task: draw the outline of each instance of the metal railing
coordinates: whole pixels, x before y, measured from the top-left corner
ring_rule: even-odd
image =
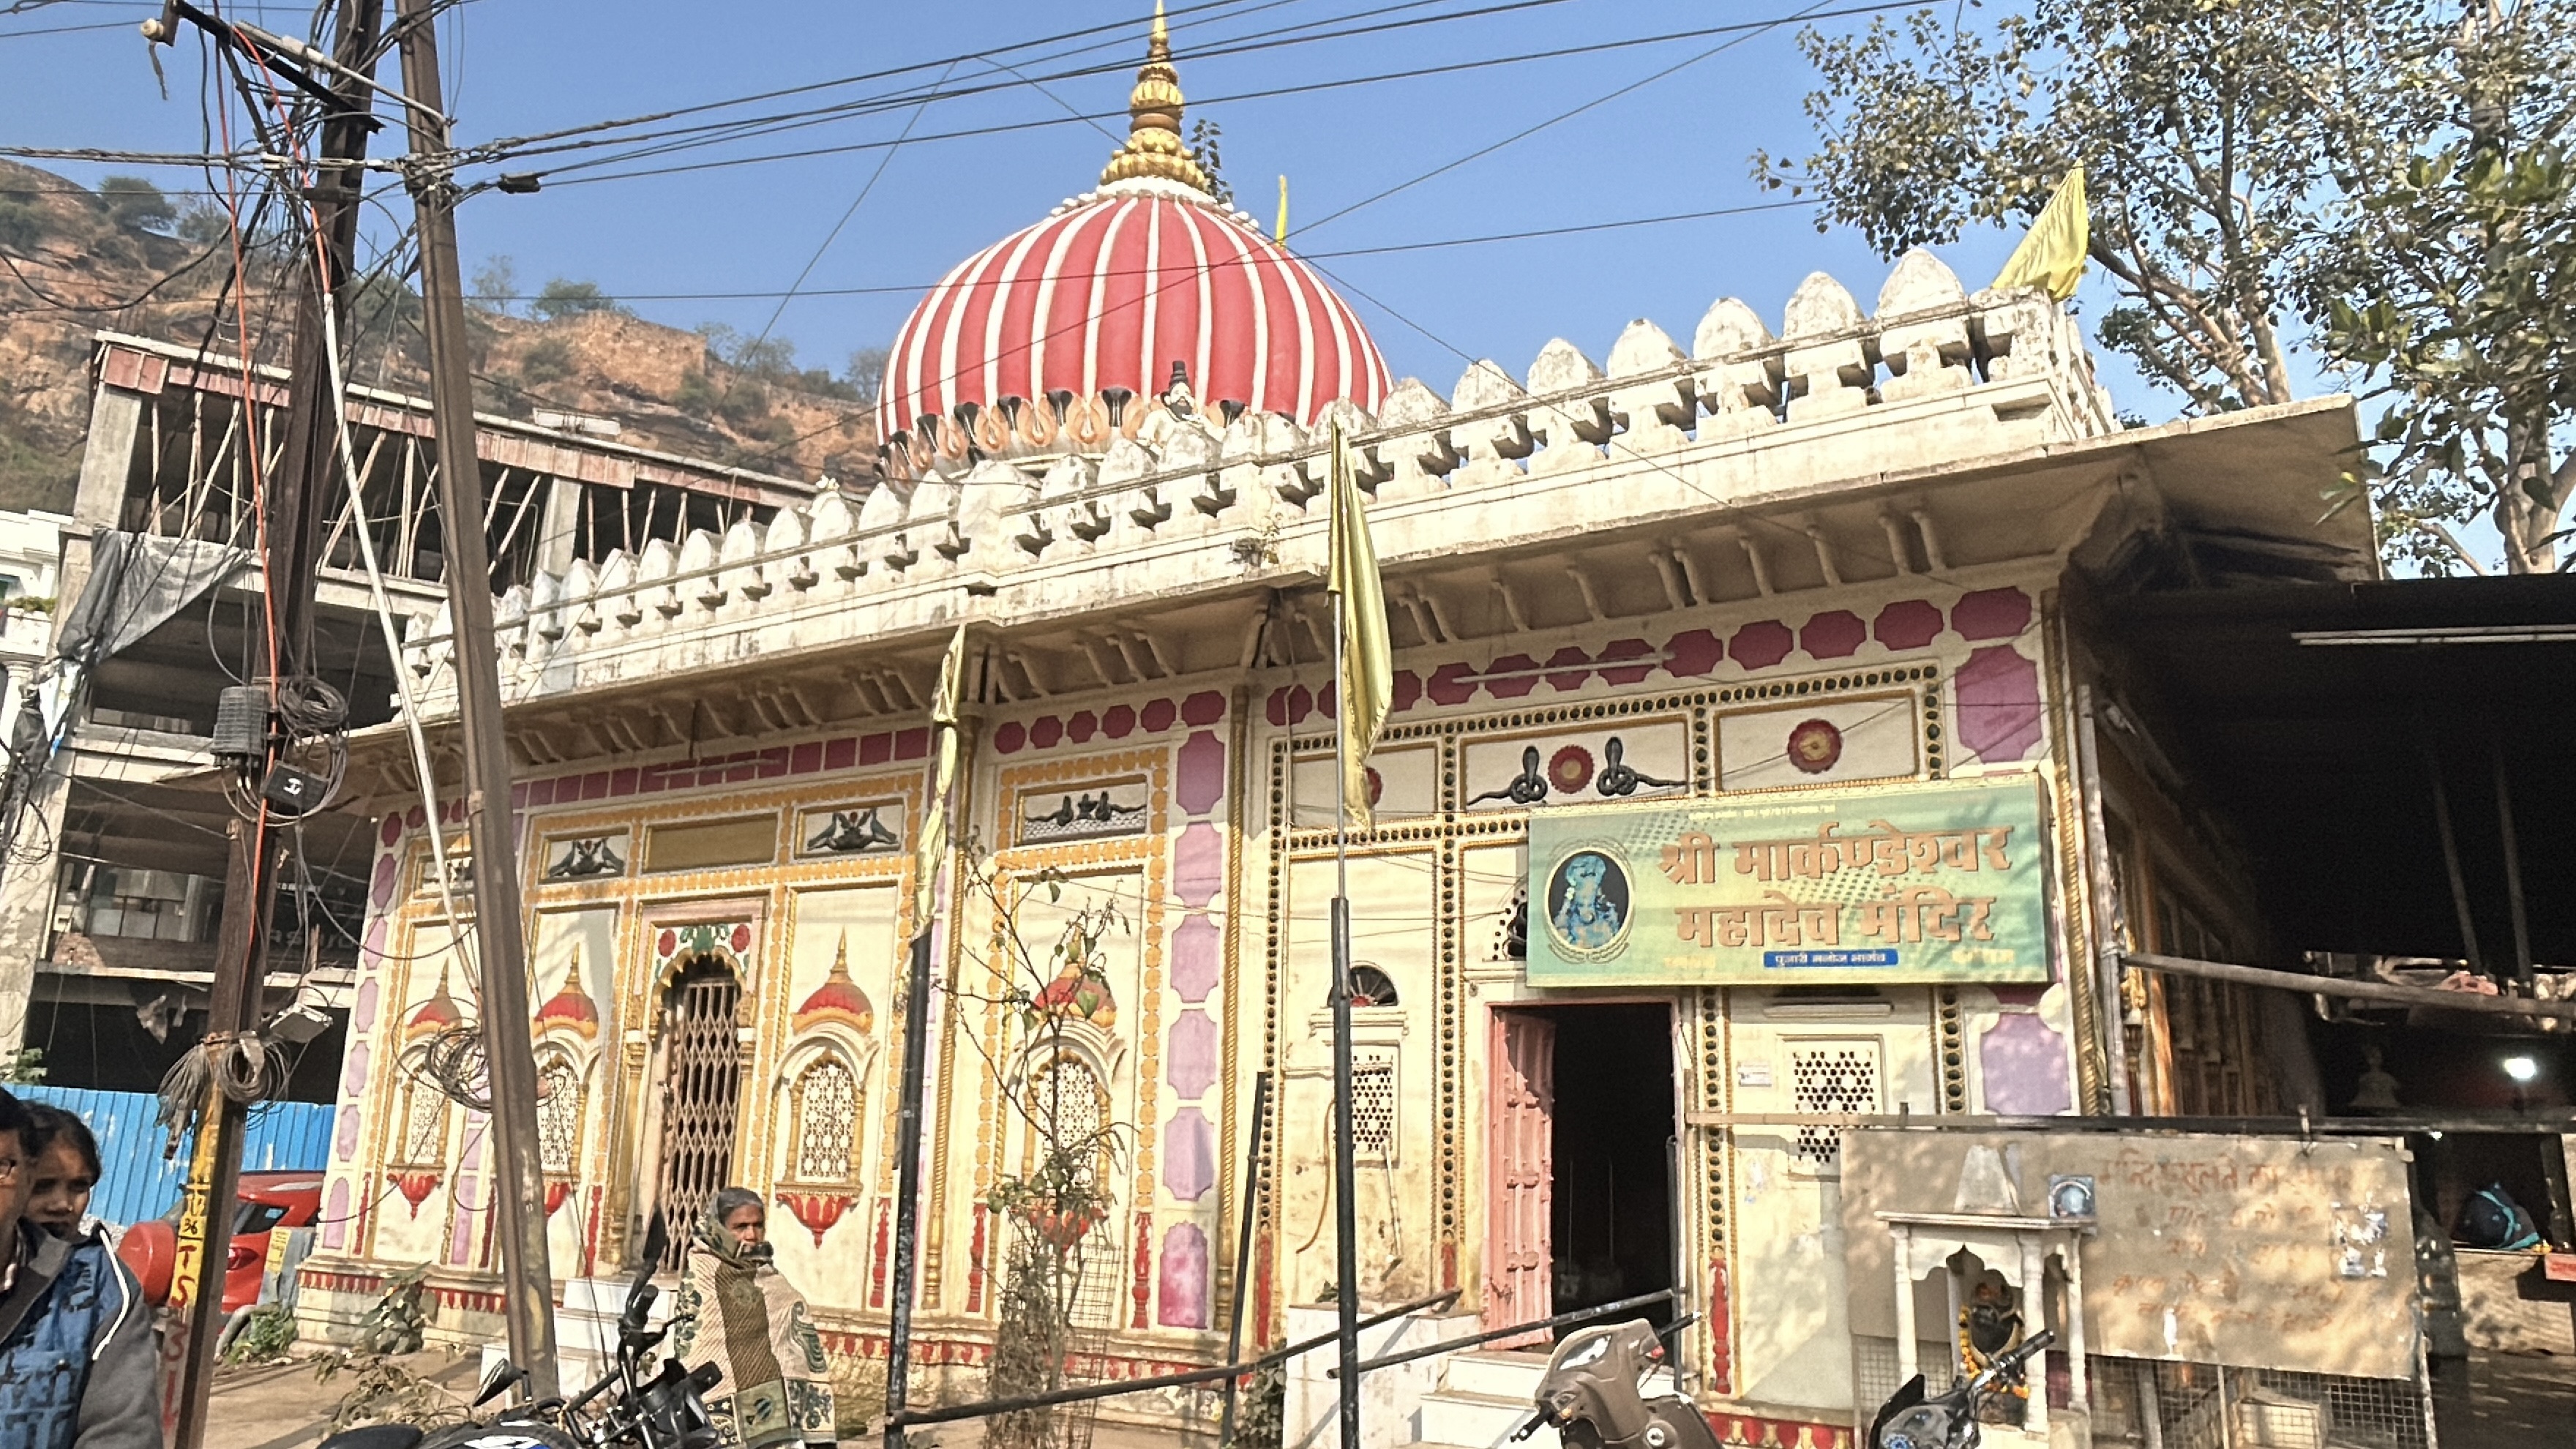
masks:
[[[908,1427],[986,1417],[1245,1376],[1336,1341],[1338,1333],[1327,1333],[1292,1343],[1252,1359],[1206,1368],[1112,1383],[1077,1386],[1047,1393],[920,1410],[906,1409],[882,1422],[881,1428]],[[1454,1289],[1381,1311],[1360,1321],[1361,1329],[1378,1326],[1413,1313],[1450,1305],[1461,1295]]]

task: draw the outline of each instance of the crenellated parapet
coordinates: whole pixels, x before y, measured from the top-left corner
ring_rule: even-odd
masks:
[[[1813,502],[1894,476],[2110,433],[2118,428],[2075,321],[2041,291],[1968,293],[1939,259],[1917,250],[1898,262],[1869,312],[1833,277],[1812,274],[1786,303],[1777,332],[1738,298],[1715,302],[1682,344],[1648,320],[1630,323],[1599,364],[1569,341],[1551,341],[1519,378],[1490,360],[1472,363],[1446,398],[1412,378],[1395,386],[1376,415],[1336,400],[1307,427],[1277,413],[1209,409],[1187,394],[1007,399],[889,448],[889,476],[858,502],[832,491],[804,507],[581,564],[502,595],[496,613],[508,696],[517,700],[854,637],[894,637],[968,615],[1006,624],[1138,605],[1267,576],[1284,585],[1320,568],[1330,429],[1347,437],[1389,567],[1453,551],[1462,537],[1496,548],[1691,511],[1722,511],[1793,496]],[[433,713],[453,708],[445,613],[406,656]]]

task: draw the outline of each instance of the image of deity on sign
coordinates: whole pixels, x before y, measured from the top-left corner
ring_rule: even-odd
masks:
[[[1547,886],[1548,919],[1560,946],[1578,953],[1597,951],[1617,944],[1629,919],[1630,884],[1624,869],[1600,851],[1584,850],[1567,855],[1557,866]]]

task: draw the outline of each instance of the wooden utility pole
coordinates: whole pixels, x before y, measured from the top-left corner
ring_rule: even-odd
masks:
[[[246,1109],[210,1082],[198,1127],[176,1233],[171,1305],[178,1318],[180,1373],[176,1386],[176,1446],[194,1449],[203,1442],[216,1344],[220,1333]],[[225,899],[205,1044],[209,1048],[258,1024],[269,911],[273,907],[275,846],[267,819],[232,822]]]
[[[370,88],[381,23],[381,0],[340,0],[333,57],[343,71],[329,87],[310,197],[317,244],[297,247],[310,269],[309,284],[299,290],[290,358],[290,393],[281,466],[264,484],[261,569],[269,617],[266,637],[272,740],[286,736],[274,713],[278,683],[314,675],[312,621],[316,568],[328,507],[339,401],[328,384],[324,298],[338,295],[350,276],[358,217],[359,170],[372,126]],[[214,1350],[220,1333],[247,1106],[210,1081],[201,1114],[176,1236],[172,1297],[180,1322],[181,1371],[174,1391],[179,1449],[195,1449],[204,1437]],[[286,824],[262,805],[257,815],[232,825],[224,910],[204,1048],[211,1060],[245,1039],[258,1052],[268,952]],[[218,32],[220,42],[240,45],[239,35]],[[255,799],[263,781],[252,777],[247,794]]]
[[[431,0],[398,0],[397,14],[412,168],[407,180],[416,204],[421,284],[439,472],[444,558],[466,775],[465,790],[491,1124],[495,1134],[496,1200],[504,1265],[504,1298],[511,1359],[526,1372],[529,1397],[543,1400],[559,1393],[536,1103],[536,1079],[507,746],[504,734],[460,267],[454,229],[451,166]]]

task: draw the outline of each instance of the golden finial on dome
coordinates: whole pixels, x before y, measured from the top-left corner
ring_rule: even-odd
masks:
[[[1209,178],[1189,152],[1180,132],[1184,100],[1170,56],[1170,47],[1162,0],[1157,0],[1146,64],[1141,67],[1130,99],[1131,135],[1102,172],[1101,185],[1134,179],[1157,179],[1177,182],[1202,192],[1214,194]]]

